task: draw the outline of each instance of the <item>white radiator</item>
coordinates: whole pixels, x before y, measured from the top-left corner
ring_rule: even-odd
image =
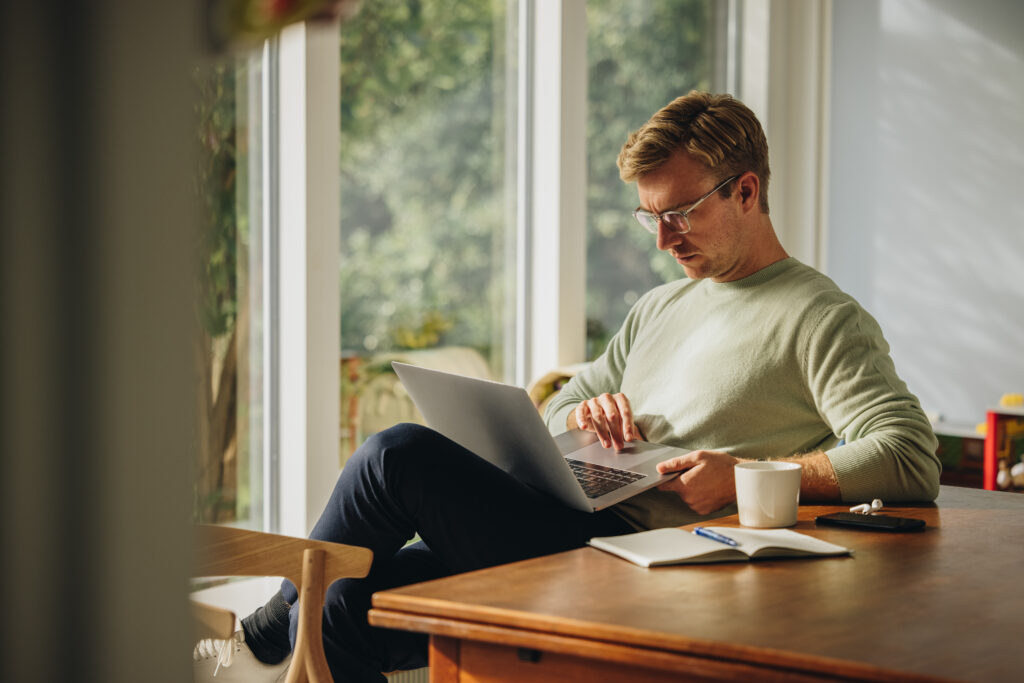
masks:
[[[429,683],[429,668],[426,667],[418,669],[398,672],[387,675],[388,683]]]

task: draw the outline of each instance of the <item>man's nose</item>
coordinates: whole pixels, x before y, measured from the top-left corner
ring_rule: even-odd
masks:
[[[659,220],[658,224],[657,243],[658,250],[667,250],[679,244],[684,239],[682,235],[668,226],[665,221]]]

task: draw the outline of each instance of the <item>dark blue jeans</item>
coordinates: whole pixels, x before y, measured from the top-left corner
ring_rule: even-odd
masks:
[[[346,463],[327,506],[311,534],[311,538],[367,547],[375,554],[369,577],[336,581],[327,591],[323,624],[325,653],[335,681],[384,681],[381,672],[426,666],[427,640],[425,635],[369,627],[366,616],[375,591],[580,547],[592,536],[628,533],[633,529],[610,510],[592,514],[572,510],[537,492],[438,433],[419,425],[402,424],[369,438]],[[286,580],[281,591],[291,608],[291,638],[294,645],[297,622],[296,589]],[[418,533],[422,541],[405,546]]]

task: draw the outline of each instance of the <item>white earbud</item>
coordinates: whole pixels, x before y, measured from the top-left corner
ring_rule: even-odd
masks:
[[[882,509],[884,506],[881,500],[876,498],[869,504],[867,503],[854,506],[850,508],[850,512],[861,514],[870,514]]]

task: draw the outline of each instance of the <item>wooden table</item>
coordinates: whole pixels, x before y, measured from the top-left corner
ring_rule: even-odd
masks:
[[[1024,495],[943,486],[936,505],[885,508],[887,513],[926,519],[929,528],[923,533],[897,534],[814,526],[814,516],[846,508],[837,506],[802,506],[796,530],[856,549],[853,557],[643,568],[594,549],[586,548],[378,593],[369,616],[372,625],[430,633],[431,681],[632,681],[729,680],[759,681],[846,680],[911,681],[931,680],[1024,681]],[[735,516],[715,524],[738,525]]]

